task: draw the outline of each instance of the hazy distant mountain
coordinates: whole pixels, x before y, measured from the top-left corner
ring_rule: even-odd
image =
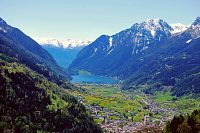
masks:
[[[50,39],[46,39],[36,38],[34,39],[45,49],[53,56],[56,61],[61,67],[66,68],[70,65],[75,58],[79,51],[84,47],[88,45],[92,41],[80,41],[68,39],[66,40]]]
[[[67,68],[72,62],[83,47],[67,48],[53,47],[49,45],[42,45],[42,47],[48,51],[54,58],[58,64],[59,65],[64,68]]]
[[[103,75],[107,75],[111,76],[116,77],[124,81],[124,85],[135,86],[143,84],[159,84],[169,86],[173,86],[173,91],[175,95],[181,95],[192,92],[193,93],[200,92],[199,87],[200,89],[200,78],[199,74],[200,70],[200,65],[199,61],[200,55],[199,49],[200,37],[200,24],[199,22],[200,18],[198,17],[195,21],[189,28],[185,29],[185,26],[180,27],[175,29],[161,19],[154,19],[148,20],[139,24],[137,23],[130,28],[120,32],[112,36],[103,35],[89,45],[82,49],[79,53],[76,58],[70,66],[71,69],[82,69],[87,70],[95,74]]]

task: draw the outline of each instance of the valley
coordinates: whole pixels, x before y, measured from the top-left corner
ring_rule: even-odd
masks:
[[[200,20],[198,3],[189,1],[188,3],[179,0],[172,3],[168,2],[136,1],[124,0],[126,1],[107,1],[103,0],[99,1],[34,1],[26,3],[14,2],[8,0],[0,3],[2,4],[0,20],[0,133],[200,133]],[[11,22],[11,26],[6,21]]]
[[[142,90],[146,86],[142,86],[136,90],[129,91],[127,90],[122,90],[116,85],[110,85],[92,84],[82,83],[80,84],[76,84],[77,87],[82,88],[81,91],[73,90],[74,91],[66,90],[66,92],[71,94],[75,96],[78,100],[86,106],[87,110],[89,110],[97,123],[101,126],[104,131],[111,132],[127,132],[150,131],[159,131],[163,130],[164,126],[167,121],[172,119],[174,115],[184,114],[192,112],[194,109],[198,109],[200,106],[200,99],[198,98],[195,99],[191,97],[186,97],[174,98],[169,91],[163,92],[157,92],[153,95],[144,94]]]

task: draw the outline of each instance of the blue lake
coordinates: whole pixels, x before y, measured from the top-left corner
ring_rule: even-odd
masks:
[[[99,84],[116,84],[117,82],[117,80],[115,80],[112,78],[103,76],[99,76],[90,74],[78,74],[80,75],[75,75],[71,77],[73,78],[71,82],[74,83],[84,83]]]

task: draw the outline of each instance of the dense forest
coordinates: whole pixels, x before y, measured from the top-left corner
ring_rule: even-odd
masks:
[[[23,65],[18,63],[15,59],[9,57],[1,54],[0,57],[0,102],[0,132],[4,133],[5,132],[33,132],[31,133],[38,132],[68,132],[72,133],[85,132],[102,132],[100,126],[96,125],[92,118],[86,110],[85,106],[79,103],[76,98],[68,94],[61,88],[55,84],[49,81],[41,75],[36,73],[30,69]]]
[[[200,129],[200,110],[196,110],[191,113],[192,114],[188,114],[185,116],[181,115],[177,116],[173,116],[175,117],[169,122],[167,122],[164,130],[165,133],[199,133]]]

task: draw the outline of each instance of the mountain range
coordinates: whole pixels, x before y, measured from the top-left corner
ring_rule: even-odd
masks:
[[[90,44],[93,41],[87,40],[74,40],[70,39],[62,40],[55,39],[37,38],[36,37],[33,39],[52,55],[58,64],[59,65],[64,68],[70,67],[69,66],[75,58],[78,53],[79,53],[81,49]],[[173,24],[171,25],[174,30],[173,29],[173,33],[178,33],[183,31],[187,29],[188,27],[189,26],[179,23],[175,24]]]
[[[199,44],[200,38],[200,17],[197,17],[195,21],[189,26],[185,26],[178,24],[171,26],[161,19],[149,19],[144,22],[135,24],[130,28],[111,36],[106,35],[102,35],[89,45],[82,49],[70,66],[70,70],[86,70],[94,74],[116,77],[120,80],[125,88],[137,88],[138,85],[147,85],[146,92],[150,92],[156,89],[162,89],[161,86],[169,86],[171,89],[174,95],[183,95],[189,93],[199,93],[199,80],[200,64],[199,62],[200,54],[198,50],[200,46]]]
[[[34,40],[39,44],[43,46],[49,46],[61,48],[68,49],[80,48],[86,46],[92,42],[89,40],[74,40],[70,39],[62,40],[54,39],[38,38],[35,37]]]

